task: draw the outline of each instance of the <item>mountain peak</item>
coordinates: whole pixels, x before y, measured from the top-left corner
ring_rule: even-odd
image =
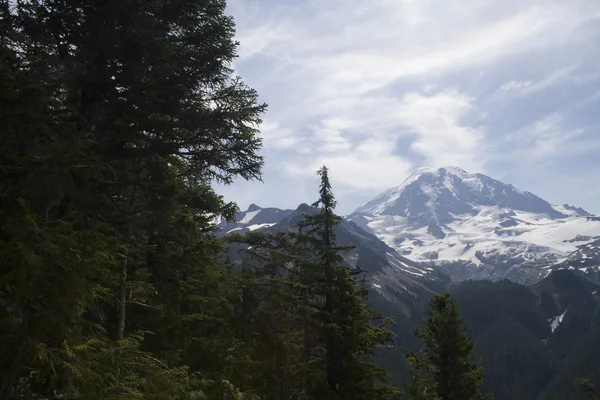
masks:
[[[254,203],[251,203],[246,212],[252,212],[257,211],[262,209],[262,208]]]
[[[470,174],[462,169],[458,167],[452,166],[441,166],[439,167],[423,167],[419,168],[407,177],[404,181],[398,188],[409,184],[419,179],[424,175],[437,176],[443,176],[447,174],[451,174],[461,176],[465,176]]]
[[[358,209],[355,213],[374,215],[394,215],[404,217],[420,225],[426,225],[431,222],[440,223],[446,223],[453,220],[453,214],[470,214],[475,215],[477,206],[493,206],[538,213],[544,213],[553,218],[562,218],[567,217],[555,209],[547,202],[529,192],[520,190],[509,184],[503,183],[480,173],[470,173],[458,167],[446,166],[437,168],[420,168],[413,173],[399,186],[389,189]]]
[[[564,260],[566,267],[590,265],[591,251],[596,249],[596,244],[588,242],[600,238],[600,225],[583,210],[569,205],[553,206],[546,201],[530,192],[524,191],[480,173],[471,173],[457,167],[446,166],[435,168],[419,168],[398,186],[387,190],[349,215],[347,219],[367,229],[402,254],[423,261],[442,263],[453,263],[475,269],[478,278],[504,278],[511,276],[521,281],[534,280],[542,277],[550,270],[537,268],[529,274],[506,266],[519,265],[529,268],[538,263],[547,268]],[[592,246],[581,250],[573,260],[567,256],[583,245]]]
[[[302,203],[297,207],[296,212],[302,214],[314,214],[318,212],[318,210],[317,208],[305,203]]]

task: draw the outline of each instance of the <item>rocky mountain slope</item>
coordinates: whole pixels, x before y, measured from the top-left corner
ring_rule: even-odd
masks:
[[[600,250],[600,220],[582,209],[568,205],[554,206],[537,196],[481,174],[473,174],[456,167],[418,169],[399,186],[387,190],[346,217],[377,236],[400,254],[415,261],[439,265],[456,279],[499,279],[508,278],[521,283],[535,283],[556,269],[573,269],[594,279],[598,278]]]
[[[261,208],[255,204],[251,204],[248,209],[237,214],[234,222],[221,221],[217,226],[219,228],[218,235],[223,236],[230,233],[246,233],[250,231],[265,229],[274,225],[295,211],[293,210],[284,210],[276,208]]]
[[[343,220],[336,228],[336,244],[341,245],[356,245],[355,249],[345,252],[344,259],[349,268],[360,268],[366,271],[367,278],[372,289],[386,301],[394,304],[406,315],[411,315],[415,309],[420,309],[432,293],[446,290],[450,281],[448,276],[440,272],[433,266],[427,266],[410,260],[402,256],[389,246],[372,234],[350,221]],[[317,209],[302,203],[296,210],[282,210],[251,205],[249,209],[238,214],[234,223],[221,222],[218,226],[222,235],[259,230],[266,232],[286,231],[294,229],[297,222],[302,219],[303,215],[318,212]]]

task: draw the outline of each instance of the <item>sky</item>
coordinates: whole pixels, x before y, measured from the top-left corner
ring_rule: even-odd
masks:
[[[344,216],[388,188],[400,185],[411,172],[420,167],[456,166],[471,172],[479,172],[533,193],[554,204],[570,203],[600,215],[600,0],[463,0],[459,2],[440,0],[229,0],[227,12],[235,18],[239,56],[233,63],[237,74],[269,105],[261,127],[265,163],[262,182],[235,181],[233,185],[217,188],[226,200],[236,201],[243,211],[251,202],[263,207],[296,208],[299,203],[316,201],[318,180],[314,172],[323,164],[329,168],[339,213]]]

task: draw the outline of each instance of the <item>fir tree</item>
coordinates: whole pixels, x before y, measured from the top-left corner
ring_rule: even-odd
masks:
[[[0,231],[1,378],[0,399],[69,396],[73,398],[180,398],[201,391],[239,398],[242,394],[233,386],[226,352],[236,340],[229,332],[230,298],[235,291],[220,255],[225,247],[212,235],[214,216],[233,217],[236,204],[224,202],[211,186],[214,180],[230,184],[235,177],[258,179],[262,165],[257,127],[265,106],[257,103],[256,93],[232,75],[231,62],[236,56],[233,20],[224,14],[225,2],[217,0],[202,1],[168,0],[149,2],[130,1],[40,0],[11,2],[2,0],[0,10],[2,147],[0,153]]]
[[[370,360],[374,353],[375,346],[389,342],[392,338],[392,333],[382,324],[373,324],[374,319],[380,318],[380,314],[366,305],[368,290],[363,284],[358,282],[355,274],[343,265],[342,251],[352,250],[353,246],[336,246],[335,226],[342,220],[334,212],[336,203],[329,178],[328,170],[324,165],[318,172],[320,179],[319,198],[312,206],[318,208],[318,212],[305,215],[305,219],[298,224],[300,231],[297,240],[308,245],[314,255],[309,262],[300,267],[298,273],[304,275],[300,281],[311,288],[316,304],[316,315],[321,325],[319,336],[324,354],[322,358],[324,373],[321,377],[317,376],[314,387],[316,397],[326,399],[355,399],[370,398],[377,399],[392,398],[399,394],[394,388],[384,383],[385,371],[372,364]]]
[[[356,280],[358,270],[350,271],[343,263],[342,251],[350,250],[353,246],[337,246],[335,242],[335,230],[341,219],[334,214],[335,199],[332,192],[327,169],[318,171],[321,178],[320,198],[307,215],[293,217],[301,221],[296,225],[298,231],[271,233],[252,232],[244,236],[230,236],[229,241],[246,245],[244,250],[247,280],[240,296],[237,321],[242,345],[250,352],[254,370],[259,373],[254,377],[249,376],[261,399],[391,399],[399,396],[399,391],[386,383],[386,372],[372,363],[375,348],[390,341],[392,336],[378,312],[367,306],[368,289],[365,284]]]
[[[420,354],[409,353],[407,359],[413,372],[413,376],[408,386],[407,391],[411,399],[420,400],[432,399],[457,400],[482,399],[479,389],[483,381],[483,369],[476,360],[473,353],[474,344],[463,326],[463,322],[459,315],[459,311],[450,293],[440,295],[436,295],[431,299],[429,307],[426,312],[426,321],[415,330],[416,337],[422,340],[423,344]]]
[[[600,400],[600,393],[596,390],[594,386],[588,379],[582,378],[578,378],[576,381],[576,385],[582,389],[587,393],[587,399],[590,400]]]

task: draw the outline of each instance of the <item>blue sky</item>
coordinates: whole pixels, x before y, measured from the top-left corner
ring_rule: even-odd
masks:
[[[263,183],[237,181],[231,186],[218,188],[227,199],[237,201],[242,210],[250,204],[290,208],[315,199],[317,182],[314,173],[321,163],[329,167],[341,214],[347,214],[387,188],[399,185],[417,167],[453,165],[471,172],[480,172],[534,193],[554,204],[570,203],[600,214],[600,0],[465,0],[458,2],[435,0],[229,0],[228,11],[236,19],[239,57],[233,64],[238,74],[270,105],[262,126],[265,162]]]

